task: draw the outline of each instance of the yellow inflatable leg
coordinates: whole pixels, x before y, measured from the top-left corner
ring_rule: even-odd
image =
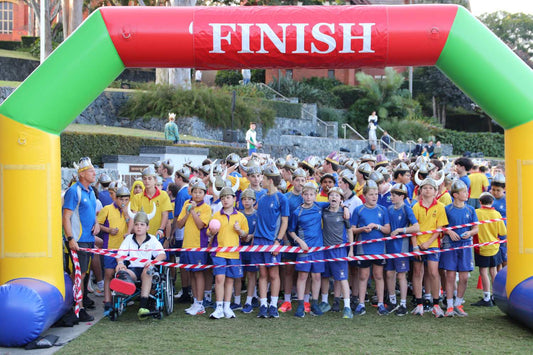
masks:
[[[56,287],[64,295],[65,289],[63,269],[61,231],[61,184],[60,161],[60,137],[22,124],[0,115],[0,284],[16,278],[26,277],[42,280]]]

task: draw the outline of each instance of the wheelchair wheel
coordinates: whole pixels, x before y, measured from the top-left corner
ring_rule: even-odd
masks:
[[[173,311],[174,306],[173,289],[174,289],[170,272],[170,269],[167,267],[165,267],[164,276],[164,291],[163,289],[164,295],[164,299],[165,313],[166,315],[170,315]]]

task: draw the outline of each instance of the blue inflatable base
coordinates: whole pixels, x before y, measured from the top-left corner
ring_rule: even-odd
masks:
[[[56,322],[67,310],[71,308],[73,299],[72,290],[72,283],[67,274],[65,278],[66,291],[64,300],[60,291],[54,286],[41,280],[26,278],[15,279],[8,282],[0,287],[0,346],[9,347],[22,346],[38,338],[38,336]]]
[[[503,268],[497,275],[493,286],[493,290],[495,302],[502,312],[504,312],[512,318],[524,324],[531,329],[533,329],[533,276],[523,281],[515,287],[511,293],[509,298],[507,298],[506,290],[507,268]]]

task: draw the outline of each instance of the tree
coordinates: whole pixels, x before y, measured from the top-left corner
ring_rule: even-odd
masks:
[[[46,20],[44,25],[45,35],[45,52],[44,59],[52,52],[53,48],[52,44],[52,40],[51,19],[55,18],[61,9],[61,4],[60,0],[49,0],[45,2],[45,7],[47,7],[47,11],[45,15]],[[35,14],[40,27],[42,25],[40,22],[40,16],[41,12],[40,3],[36,0],[25,0],[23,1],[31,7]]]
[[[531,67],[533,67],[533,15],[521,13],[510,13],[503,11],[498,11],[498,12],[482,14],[479,18],[489,29],[505,43]]]

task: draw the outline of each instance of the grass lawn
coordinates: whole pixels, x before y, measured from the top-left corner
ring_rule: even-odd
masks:
[[[39,61],[39,58],[36,58],[32,56],[29,52],[17,51],[2,49],[0,49],[0,55],[1,57],[5,57],[21,59],[25,59],[30,60]]]
[[[121,127],[97,125],[74,124],[70,124],[64,131],[71,132],[88,133],[111,134],[119,135],[132,136],[144,138],[164,139],[164,132],[146,130]],[[180,140],[190,141],[213,142],[217,141],[181,134],[180,135]]]
[[[530,354],[533,348],[533,331],[515,323],[496,308],[479,308],[468,306],[479,298],[481,291],[475,289],[478,273],[473,272],[467,293],[465,310],[469,313],[469,317],[436,319],[428,313],[421,317],[412,316],[398,317],[394,315],[378,316],[374,308],[367,305],[367,314],[350,320],[342,319],[340,313],[328,313],[320,317],[307,316],[303,319],[295,318],[292,313],[282,314],[279,319],[256,319],[257,310],[247,315],[236,311],[237,319],[209,320],[210,309],[203,315],[194,317],[186,315],[183,310],[189,306],[176,304],[173,314],[161,320],[150,319],[142,322],[136,318],[137,305],[132,306],[114,323],[105,318],[82,335],[61,349],[60,354],[71,354],[86,353],[89,348],[92,353],[118,353],[151,354],[180,353],[260,353],[277,354],[300,353],[418,353],[499,353]]]

